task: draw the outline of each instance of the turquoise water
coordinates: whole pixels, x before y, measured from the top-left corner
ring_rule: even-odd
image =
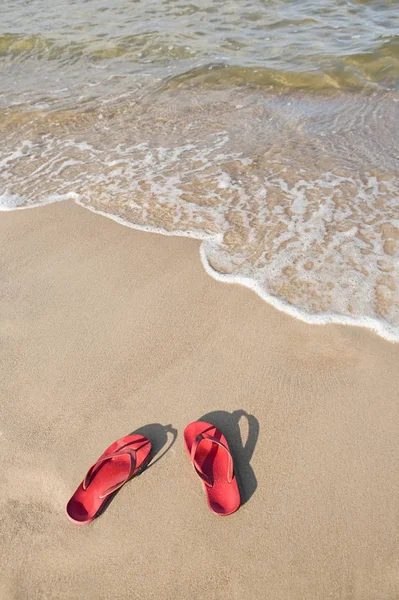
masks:
[[[0,32],[0,207],[5,210],[35,206],[68,198],[129,225],[153,231],[202,239],[201,254],[205,268],[216,278],[248,285],[267,301],[300,318],[314,323],[339,322],[368,326],[391,340],[399,340],[399,3],[395,1],[277,1],[211,2],[96,0],[61,2],[10,0],[1,7]]]

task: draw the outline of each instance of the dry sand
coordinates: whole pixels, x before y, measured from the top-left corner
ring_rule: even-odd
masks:
[[[1,268],[0,307],[1,362],[0,501],[1,570],[0,597],[6,599],[150,599],[393,600],[399,598],[398,492],[399,348],[365,330],[333,325],[311,327],[269,307],[247,288],[217,283],[202,270],[196,241],[137,232],[91,213],[69,202],[43,208],[0,214]],[[112,440],[139,429],[152,438],[159,460],[123,488],[100,518],[86,528],[73,525],[66,519],[64,506],[88,467]],[[232,517],[220,518],[209,512],[200,484],[183,450],[184,425],[207,414],[224,430],[234,451],[241,478],[245,505]]]

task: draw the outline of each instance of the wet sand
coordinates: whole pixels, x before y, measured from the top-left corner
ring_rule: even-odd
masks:
[[[334,325],[310,326],[277,311],[243,286],[220,284],[204,273],[199,257],[199,242],[133,231],[66,201],[43,208],[0,214],[0,353],[0,481],[1,599],[183,599],[189,598],[270,600],[325,599],[393,600],[399,596],[398,458],[399,386],[399,345],[390,344],[367,330]],[[137,430],[151,438],[156,454],[152,465],[119,492],[103,515],[88,527],[76,527],[66,519],[64,506],[88,467],[114,439]],[[205,415],[225,432],[235,455],[244,503],[235,515],[222,519],[209,512],[199,483],[182,448],[184,425]]]

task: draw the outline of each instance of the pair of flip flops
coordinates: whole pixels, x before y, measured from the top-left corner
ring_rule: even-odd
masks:
[[[67,516],[72,522],[82,525],[90,522],[101,513],[111,496],[130,479],[144,470],[150,459],[151,443],[145,436],[135,434],[124,437],[111,444],[88,471],[84,479],[69,501],[66,507]],[[240,496],[234,469],[233,459],[226,439],[220,430],[213,425],[202,421],[196,421],[187,426],[184,432],[184,445],[196,472],[202,481],[209,507],[215,514],[227,516],[236,511],[240,505]]]

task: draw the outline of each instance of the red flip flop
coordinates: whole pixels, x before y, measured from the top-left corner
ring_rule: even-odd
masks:
[[[226,439],[221,432],[213,425],[205,422],[197,421],[187,426],[184,432],[184,441],[185,447],[196,472],[202,480],[209,507],[217,515],[226,516],[235,512],[240,506],[240,494],[234,470],[233,459]]]
[[[84,479],[69,501],[66,507],[67,516],[73,522],[81,525],[89,523],[98,515],[111,494],[120,488],[132,477],[144,468],[151,451],[151,443],[144,436],[135,434],[123,437],[111,444],[88,471]]]

